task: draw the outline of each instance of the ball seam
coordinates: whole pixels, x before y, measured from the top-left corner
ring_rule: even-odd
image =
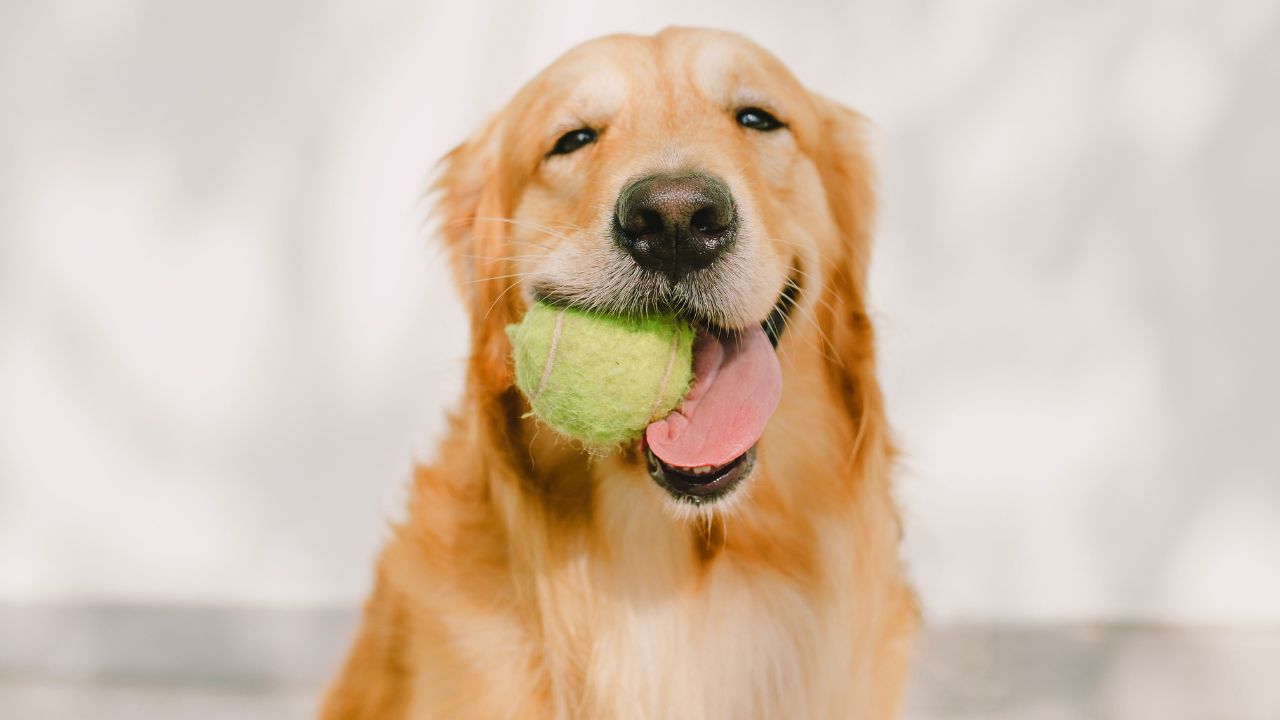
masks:
[[[674,369],[680,340],[680,333],[677,329],[672,335],[668,361],[663,378],[658,388],[658,392],[653,405],[649,414],[649,420],[655,420],[660,408],[664,403],[665,394]]]
[[[537,387],[530,399],[531,401],[541,396],[549,381],[562,331],[566,309],[561,309],[557,315],[545,364]]]

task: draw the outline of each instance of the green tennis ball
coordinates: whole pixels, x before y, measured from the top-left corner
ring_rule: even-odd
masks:
[[[695,331],[686,323],[669,316],[623,317],[535,303],[520,323],[508,326],[507,332],[513,346],[516,384],[531,403],[532,413],[563,434],[576,438],[596,450],[638,438],[651,421],[664,417],[684,398],[692,381],[692,347]]]

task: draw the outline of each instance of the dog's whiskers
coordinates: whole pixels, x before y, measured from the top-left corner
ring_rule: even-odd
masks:
[[[511,283],[498,295],[485,312],[484,317],[486,320],[495,307],[508,292],[519,284],[518,280]]]
[[[521,272],[505,274],[480,277],[466,281],[466,284],[472,284],[496,280],[527,277],[537,274],[531,271],[529,272]]]
[[[508,224],[513,226],[525,228],[537,231],[563,241],[570,241],[570,237],[547,226],[527,221],[491,216],[478,216],[466,219],[467,222],[495,222]],[[574,230],[582,230],[576,227],[565,229]]]
[[[494,240],[514,244],[529,245],[542,248],[548,251],[554,250],[554,246],[548,244],[526,239],[511,237],[490,235],[486,236],[476,236],[476,240],[481,242]]]
[[[526,254],[503,256],[498,256],[464,253],[453,253],[458,257],[473,259],[496,261],[511,260],[538,259],[544,256],[537,254]]]
[[[828,360],[839,362],[838,358],[832,356],[831,352],[834,348],[834,344],[825,332],[812,309],[801,304],[797,297],[784,293],[780,299],[796,312],[786,313],[783,318],[784,328],[790,326],[792,316],[799,316],[811,324],[822,342],[822,348],[817,348],[810,342],[806,341],[807,345]],[[809,284],[816,287],[817,292],[804,294],[813,297],[814,302],[821,305],[831,312],[833,316],[838,317],[837,311],[823,296],[823,289],[818,282]],[[803,278],[813,279],[813,275],[793,265],[792,271]],[[785,244],[789,241],[771,237],[770,240],[776,240]]]

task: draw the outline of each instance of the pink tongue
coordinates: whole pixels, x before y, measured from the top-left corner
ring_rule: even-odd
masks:
[[[646,430],[646,440],[653,453],[670,466],[686,468],[723,465],[743,454],[758,440],[778,403],[781,391],[781,372],[776,354],[763,329],[757,326],[724,340],[700,332],[694,349],[693,367],[696,379],[681,406],[663,419],[651,423]]]

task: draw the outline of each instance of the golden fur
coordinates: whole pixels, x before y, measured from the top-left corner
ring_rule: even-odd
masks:
[[[472,341],[465,396],[433,465],[416,471],[407,519],[399,525],[377,564],[376,583],[351,655],[326,697],[323,718],[889,718],[897,715],[917,611],[898,562],[900,525],[889,490],[893,452],[875,372],[874,342],[864,294],[873,204],[858,115],[802,88],[775,58],[734,34],[671,28],[654,37],[612,36],[577,47],[537,77],[478,134],[447,156],[439,184],[442,234],[470,312]],[[699,509],[677,505],[649,477],[637,446],[594,459],[526,417],[524,401],[513,388],[505,326],[521,317],[532,277],[553,277],[558,263],[590,256],[621,183],[630,175],[666,166],[700,167],[727,178],[756,233],[750,250],[753,274],[738,288],[743,324],[764,319],[790,273],[800,281],[801,293],[777,352],[783,368],[783,399],[759,444],[756,471],[729,500]],[[785,134],[755,137],[733,122],[735,102],[775,109],[788,125]],[[551,163],[546,149],[576,122],[605,128],[597,145]]]

